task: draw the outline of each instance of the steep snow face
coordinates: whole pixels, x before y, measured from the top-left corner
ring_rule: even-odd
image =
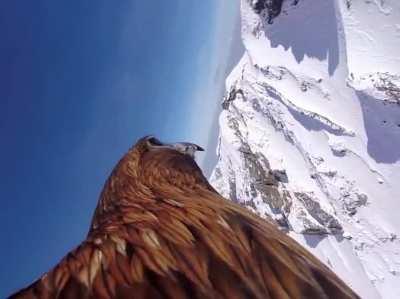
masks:
[[[212,184],[225,196],[245,205],[263,217],[272,217],[287,232],[314,253],[355,289],[364,298],[400,298],[400,212],[400,99],[400,1],[396,0],[327,0],[278,1],[275,7],[268,1],[242,0],[241,7],[243,43],[246,49],[245,55],[226,80],[227,91],[222,104],[223,110],[220,116],[220,134],[217,152],[219,159],[211,177]]]

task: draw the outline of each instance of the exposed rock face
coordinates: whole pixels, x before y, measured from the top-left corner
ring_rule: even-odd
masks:
[[[400,60],[397,53],[400,48],[400,2],[395,0],[377,1],[312,0],[294,1],[257,1],[241,0],[242,36],[246,51],[240,62],[228,77],[226,83],[227,91],[222,103],[223,110],[220,116],[219,161],[211,177],[212,184],[225,196],[243,204],[263,217],[273,217],[280,227],[307,247],[330,266],[364,298],[400,298],[400,218],[398,214],[400,203]]]
[[[281,12],[282,7],[283,3],[286,0],[250,0],[250,4],[253,9],[254,9],[256,13],[260,14],[263,18],[267,19],[268,23],[272,23],[273,19],[278,16]],[[292,0],[292,4],[295,5],[297,4],[299,0]]]

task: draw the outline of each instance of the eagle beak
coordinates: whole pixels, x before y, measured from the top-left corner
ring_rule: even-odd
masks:
[[[186,155],[188,155],[193,158],[195,158],[195,152],[198,151],[203,151],[205,150],[201,147],[193,143],[181,142],[176,143],[168,144],[167,146],[182,153]]]
[[[194,158],[195,152],[198,151],[205,151],[204,148],[200,147],[200,146],[193,143],[184,142],[170,143],[164,143],[159,140],[153,136],[148,136],[146,139],[150,148],[167,148],[176,150],[182,153],[190,156]]]
[[[201,147],[195,144],[193,144],[196,148],[197,151],[205,151],[204,148]]]

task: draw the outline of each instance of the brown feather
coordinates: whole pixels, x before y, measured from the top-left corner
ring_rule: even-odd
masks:
[[[191,298],[268,298],[273,299],[306,298],[360,298],[328,268],[296,242],[279,230],[272,222],[261,219],[244,208],[221,197],[207,181],[192,158],[175,150],[164,148],[150,147],[146,139],[142,139],[121,159],[105,184],[86,240],[62,260],[57,266],[31,285],[10,297],[14,299],[73,298],[125,299],[130,298]]]

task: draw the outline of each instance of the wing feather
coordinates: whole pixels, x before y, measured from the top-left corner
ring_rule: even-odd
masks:
[[[180,165],[182,157],[166,157],[160,153],[159,157],[149,157],[149,163],[140,174],[147,184],[142,185],[138,182],[129,183],[127,175],[137,175],[138,171],[132,165],[132,160],[127,165],[121,162],[107,183],[93,220],[92,227],[86,240],[63,259],[57,266],[31,285],[10,297],[14,299],[93,298],[105,299],[120,298],[176,298],[180,299],[213,298],[265,298],[269,299],[330,298],[354,299],[359,297],[336,276],[331,270],[293,240],[277,229],[273,223],[262,219],[236,204],[226,200],[216,193],[197,169],[192,159],[187,160],[185,165]],[[157,164],[157,159],[173,163],[177,168],[168,169],[167,176]],[[189,175],[188,169],[193,169],[194,175]]]

